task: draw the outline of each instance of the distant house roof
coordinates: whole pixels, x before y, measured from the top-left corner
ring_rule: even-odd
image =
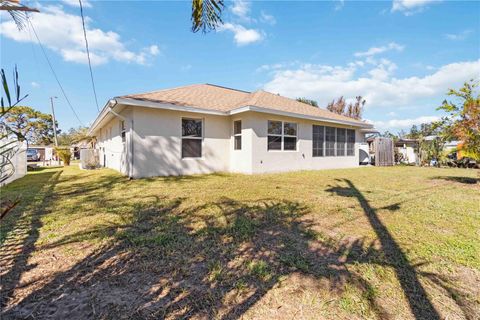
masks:
[[[209,84],[197,84],[187,86],[144,93],[120,96],[119,98],[123,98],[185,106],[193,107],[208,110],[228,112],[244,107],[255,107],[315,117],[327,118],[332,120],[345,121],[365,126],[372,127],[364,121],[354,119],[349,117],[330,112],[330,111],[275,94],[261,90],[250,92]]]

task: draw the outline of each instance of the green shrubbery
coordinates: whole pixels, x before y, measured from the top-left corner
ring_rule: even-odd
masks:
[[[55,148],[56,153],[59,158],[64,164],[65,166],[69,166],[70,164],[72,154],[70,150],[70,148],[57,148],[59,147]]]

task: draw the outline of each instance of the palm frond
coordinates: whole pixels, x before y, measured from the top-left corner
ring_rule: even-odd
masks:
[[[221,14],[224,7],[224,3],[223,0],[192,0],[192,14],[191,18],[192,22],[192,31],[197,32],[201,30],[204,33],[211,30],[215,30],[220,24],[224,24],[221,18]]]
[[[11,16],[16,25],[19,30],[23,30],[25,27],[28,20],[28,12],[39,12],[39,9],[31,8],[21,4],[17,1],[12,1],[0,0],[0,10],[7,11]]]

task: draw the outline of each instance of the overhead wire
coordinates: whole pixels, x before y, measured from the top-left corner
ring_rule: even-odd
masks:
[[[41,41],[30,19],[26,19],[31,27],[37,41],[45,58],[56,81],[68,105],[73,113],[80,124],[82,126],[84,126],[83,122],[80,119],[78,115],[70,101],[58,77],[53,67]]]
[[[85,22],[83,11],[83,7],[82,2],[83,1],[79,0],[80,10],[82,22],[84,36],[86,49],[90,74],[91,81],[96,105],[98,113],[100,111],[96,90],[93,74],[89,49],[89,48],[86,31]]]

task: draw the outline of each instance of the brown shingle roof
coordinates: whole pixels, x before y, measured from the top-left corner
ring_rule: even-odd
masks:
[[[261,90],[253,92],[244,91],[208,84],[197,84],[187,86],[150,92],[138,94],[127,95],[119,97],[139,100],[172,104],[182,106],[194,107],[202,109],[227,112],[242,107],[251,106],[310,116],[326,118],[341,121],[355,122],[365,126],[365,122],[357,120],[341,115],[288,98]]]

